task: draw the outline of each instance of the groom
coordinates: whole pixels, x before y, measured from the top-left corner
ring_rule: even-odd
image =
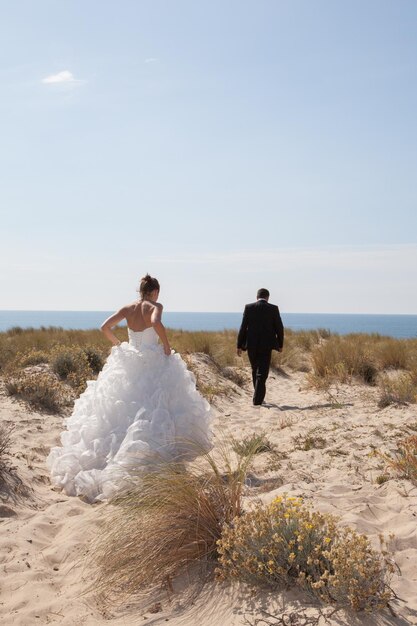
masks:
[[[242,323],[238,334],[237,347],[237,353],[240,357],[242,350],[247,350],[252,370],[252,377],[254,388],[253,405],[262,405],[265,396],[266,388],[265,384],[269,371],[272,350],[282,351],[284,339],[284,330],[278,307],[269,303],[269,291],[263,288],[258,290],[256,302],[245,306]]]

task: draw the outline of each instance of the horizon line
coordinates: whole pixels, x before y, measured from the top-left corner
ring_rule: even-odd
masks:
[[[11,313],[17,312],[38,313],[111,313],[114,309],[32,309],[0,309],[0,313],[4,312]],[[417,313],[386,313],[364,312],[342,312],[320,312],[312,311],[307,312],[297,311],[284,311],[280,308],[280,314],[285,315],[367,315],[392,316],[392,315],[417,316]],[[233,311],[173,311],[164,309],[164,313],[184,314],[243,314],[243,310]]]

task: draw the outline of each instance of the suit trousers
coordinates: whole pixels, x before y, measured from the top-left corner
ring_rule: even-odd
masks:
[[[266,391],[266,381],[268,377],[272,350],[260,351],[252,350],[248,350],[248,355],[252,370],[252,377],[254,389],[253,404],[256,405],[261,405],[264,399]]]

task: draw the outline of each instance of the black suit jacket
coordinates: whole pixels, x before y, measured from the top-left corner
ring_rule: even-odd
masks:
[[[284,331],[282,322],[279,311],[278,306],[269,303],[265,300],[260,299],[256,302],[245,306],[242,323],[238,334],[237,347],[243,350],[255,351],[262,352],[274,349],[281,350],[283,346],[284,338]]]

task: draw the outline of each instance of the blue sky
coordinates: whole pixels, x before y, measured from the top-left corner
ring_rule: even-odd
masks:
[[[326,312],[417,313],[417,3],[413,1],[354,0],[335,2],[331,0],[186,0],[97,0],[2,0],[0,26],[0,206],[1,216],[0,309],[115,309],[134,297],[138,278],[148,270],[162,282],[161,299],[168,310],[240,310],[260,286],[267,286],[284,312]]]

